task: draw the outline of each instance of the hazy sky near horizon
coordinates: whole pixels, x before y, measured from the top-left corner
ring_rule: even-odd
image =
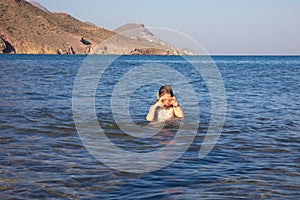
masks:
[[[300,55],[300,0],[154,0],[148,1],[134,0],[65,0],[35,0],[53,12],[65,12],[82,21],[88,21],[93,23],[100,27],[112,30],[123,24],[130,23],[141,23],[149,27],[161,27],[175,30],[186,34],[194,39],[199,43],[207,50],[209,54],[238,54],[291,55]]]

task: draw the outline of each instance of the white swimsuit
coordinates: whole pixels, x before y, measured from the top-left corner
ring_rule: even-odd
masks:
[[[164,121],[169,120],[174,118],[174,111],[172,107],[171,107],[167,109],[162,108],[158,108],[156,112],[157,112],[156,114],[158,122],[159,121]]]

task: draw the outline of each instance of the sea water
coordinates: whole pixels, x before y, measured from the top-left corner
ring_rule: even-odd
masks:
[[[129,136],[120,130],[111,111],[111,96],[114,87],[122,75],[134,67],[153,63],[171,66],[186,77],[194,88],[199,101],[200,113],[196,136],[187,151],[179,158],[169,165],[157,170],[145,173],[131,173],[117,170],[96,159],[83,144],[76,129],[72,107],[72,96],[77,73],[87,57],[83,56],[19,55],[0,55],[0,62],[0,158],[0,199],[58,198],[65,199],[91,199],[95,198],[118,199],[232,199],[236,198],[255,199],[259,198],[276,199],[296,199],[300,197],[300,57],[294,56],[216,56],[212,58],[221,75],[226,95],[226,118],[220,137],[211,152],[205,158],[199,158],[198,153],[211,121],[211,97],[204,80],[196,76],[194,71],[178,56],[120,56],[104,74],[97,87],[95,101],[95,107],[97,119],[104,132],[111,141],[119,147],[127,151],[141,153],[155,151],[167,145],[176,135],[176,125],[165,127],[161,133],[149,138],[137,138]],[[155,94],[159,88],[158,84],[147,82],[131,94],[129,110],[132,121],[140,126],[148,126],[145,117],[149,108],[156,99]],[[111,57],[107,56],[94,56],[99,63]],[[195,63],[201,62],[201,57],[194,56],[188,59]]]

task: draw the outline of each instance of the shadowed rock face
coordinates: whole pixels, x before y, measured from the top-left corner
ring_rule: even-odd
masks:
[[[160,52],[173,52],[170,49],[159,44],[154,44],[148,41],[141,41],[126,37],[121,35],[117,37],[117,41],[114,41],[113,44],[105,43],[105,48],[99,48],[99,44],[116,35],[117,33],[82,22],[65,13],[52,13],[47,10],[39,8],[24,0],[0,0],[0,33],[1,37],[0,46],[0,52],[5,53],[32,54],[85,54],[90,53],[99,54],[134,54],[137,52],[133,49],[141,49],[142,54],[160,54]],[[96,49],[101,49],[101,51],[94,50]],[[147,50],[148,48],[152,50]]]
[[[15,48],[8,42],[2,37],[4,36],[0,36],[0,54],[16,53]]]

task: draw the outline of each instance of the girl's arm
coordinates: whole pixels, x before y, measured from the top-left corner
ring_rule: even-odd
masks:
[[[155,117],[156,109],[159,107],[157,106],[159,105],[155,104],[151,106],[149,110],[149,112],[146,117],[146,120],[149,121],[153,121]]]
[[[181,118],[185,117],[184,116],[184,114],[175,97],[173,98],[174,100],[174,102],[172,103],[175,116]]]
[[[184,116],[184,114],[180,106],[179,105],[175,107],[173,107],[175,115],[176,116],[180,118],[183,118]]]

